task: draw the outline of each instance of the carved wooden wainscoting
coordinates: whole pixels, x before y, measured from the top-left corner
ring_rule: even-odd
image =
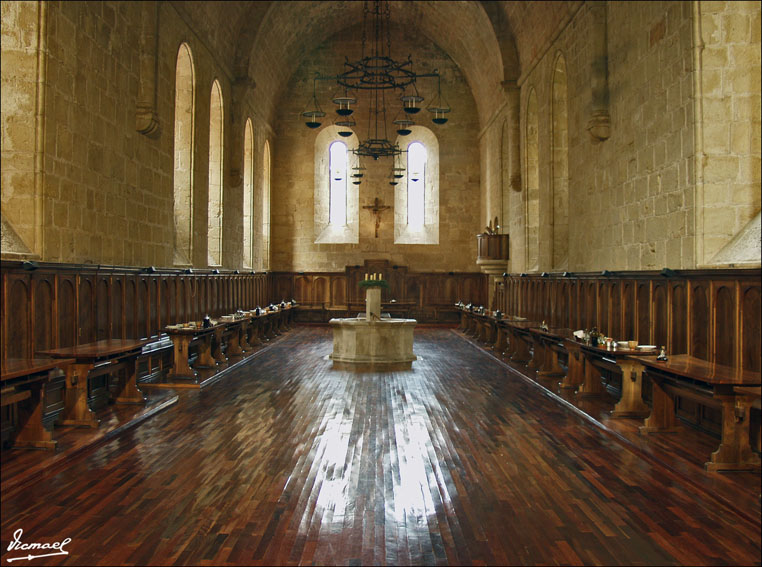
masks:
[[[382,291],[383,311],[391,311],[393,316],[409,316],[423,323],[437,323],[458,324],[459,314],[454,305],[460,300],[478,305],[487,303],[487,277],[480,273],[434,273],[409,271],[408,267],[392,265],[386,260],[366,260],[363,265],[347,266],[344,272],[274,272],[274,296],[278,299],[295,299],[300,307],[297,315],[298,321],[325,322],[334,317],[354,316],[365,309],[364,296],[358,284],[367,274],[380,273],[389,284],[389,288]]]
[[[596,327],[607,336],[623,340],[635,339],[641,344],[665,345],[668,354],[687,354],[701,359],[759,372],[762,366],[760,320],[762,308],[760,269],[746,270],[696,270],[652,272],[576,273],[572,275],[548,274],[509,275],[496,282],[493,307],[507,314],[522,316],[534,321],[546,321],[549,326],[576,329]],[[678,414],[685,419],[716,434],[720,427],[720,411],[684,397],[676,400]],[[644,383],[644,396],[649,398],[649,385]],[[612,377],[614,386],[619,377]],[[758,410],[754,419],[759,420]]]
[[[72,346],[105,339],[159,337],[161,330],[168,324],[202,319],[206,313],[213,317],[266,304],[272,302],[270,276],[262,274],[213,273],[207,270],[194,270],[191,275],[179,270],[149,270],[135,268],[40,263],[30,264],[4,260],[0,265],[2,269],[2,305],[0,313],[2,334],[2,360],[13,358],[32,358],[38,351]],[[143,379],[159,371],[167,362],[171,364],[171,347],[149,350],[139,363],[139,374]],[[59,409],[64,382],[62,377],[46,386],[46,416],[50,417]],[[101,381],[91,380],[90,403],[96,408],[108,399],[108,384],[105,376]],[[12,406],[3,406],[2,422],[6,425],[15,419]]]

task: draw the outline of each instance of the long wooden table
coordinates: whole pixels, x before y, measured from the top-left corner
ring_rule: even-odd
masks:
[[[620,347],[610,350],[604,347],[587,345],[583,344],[581,348],[585,358],[584,379],[578,390],[577,395],[581,398],[600,395],[603,391],[602,379],[600,371],[593,362],[599,360],[615,365],[622,372],[622,380],[621,397],[610,414],[613,418],[629,417],[646,417],[651,411],[642,398],[642,375],[643,367],[631,358],[635,356],[649,360],[660,352],[656,348],[646,349]]]
[[[18,359],[12,358],[4,360],[0,369],[0,379],[2,383],[2,406],[17,404],[17,428],[13,440],[13,447],[28,446],[47,449],[55,449],[57,445],[52,432],[43,426],[43,401],[45,393],[45,387],[51,377],[52,371],[60,369],[67,373],[71,365],[76,361],[72,358],[50,358]]]
[[[755,390],[747,390],[743,387],[761,386],[762,382],[759,372],[737,369],[709,362],[686,355],[672,355],[666,362],[647,357],[633,357],[633,361],[643,366],[653,385],[653,410],[640,429],[643,434],[677,430],[677,422],[674,403],[675,395],[709,396],[720,403],[722,411],[721,443],[704,467],[709,471],[730,470],[749,470],[760,468],[760,457],[752,451],[749,440],[750,409],[756,397]]]
[[[88,380],[100,374],[111,373],[119,369],[124,369],[126,377],[120,381],[119,393],[113,400],[118,403],[144,403],[146,398],[137,387],[136,365],[137,359],[141,354],[143,346],[149,343],[152,339],[109,339],[86,344],[42,351],[38,354],[59,359],[74,359],[71,369],[66,375],[66,392],[64,412],[62,423],[66,425],[80,425],[98,427],[99,421],[88,405]]]

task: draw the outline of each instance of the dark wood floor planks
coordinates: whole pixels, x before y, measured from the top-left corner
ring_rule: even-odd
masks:
[[[35,564],[122,565],[171,564],[197,565],[342,564],[482,564],[697,565],[760,564],[759,514],[740,514],[722,503],[736,496],[754,498],[753,491],[726,491],[721,499],[710,495],[712,481],[687,483],[678,465],[662,466],[656,458],[602,431],[451,331],[442,329],[417,329],[412,372],[356,373],[333,370],[327,357],[331,349],[330,328],[300,326],[260,355],[205,390],[180,392],[180,402],[73,463],[69,468],[21,493],[2,494],[2,561],[14,555],[6,549],[14,529],[23,528],[25,541],[51,542],[71,536],[70,556],[35,560]]]

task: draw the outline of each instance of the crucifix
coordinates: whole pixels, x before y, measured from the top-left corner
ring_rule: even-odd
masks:
[[[375,237],[378,238],[378,232],[380,224],[380,216],[383,211],[392,207],[386,205],[382,205],[378,197],[376,197],[373,205],[362,206],[363,208],[371,211],[375,216]]]

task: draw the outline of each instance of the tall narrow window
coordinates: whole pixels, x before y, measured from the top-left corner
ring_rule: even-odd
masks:
[[[425,127],[416,125],[411,127],[410,142],[404,138],[397,138],[397,144],[406,149],[400,164],[405,170],[401,183],[395,187],[394,216],[395,244],[439,244],[439,150],[438,141],[433,132]]]
[[[347,146],[342,142],[336,141],[331,144],[329,150],[329,170],[330,178],[329,182],[330,190],[329,219],[329,223],[340,226],[345,226],[347,222]]]
[[[425,196],[426,174],[427,154],[425,146],[419,142],[413,142],[408,147],[408,181],[407,185],[408,193],[407,221],[410,229],[419,230],[423,228],[425,221]]]
[[[253,166],[254,154],[253,129],[251,119],[247,119],[244,131],[243,170],[243,264],[244,268],[252,269],[254,265],[253,260],[253,243],[254,239],[253,228],[253,214],[254,210],[253,193]]]
[[[355,183],[360,179],[352,176],[359,172],[360,165],[357,156],[352,152],[357,148],[358,140],[357,135],[343,136],[338,133],[342,128],[332,125],[323,128],[316,138],[314,148],[314,242],[318,244],[357,244],[359,240],[359,186]]]
[[[174,264],[180,266],[190,266],[192,262],[192,243],[193,225],[192,221],[193,167],[194,109],[194,92],[195,86],[193,60],[189,46],[183,42],[178,51],[176,64],[175,87],[174,148],[174,173],[173,177],[174,193]]]
[[[271,199],[270,190],[270,169],[271,171],[269,141],[265,141],[263,160],[262,202],[262,270],[268,270],[270,266],[270,229],[271,231],[270,218]]]
[[[208,265],[213,266],[218,266],[222,264],[222,237],[223,215],[223,126],[224,120],[222,95],[219,83],[216,79],[212,85],[210,101],[209,169],[208,226]]]

